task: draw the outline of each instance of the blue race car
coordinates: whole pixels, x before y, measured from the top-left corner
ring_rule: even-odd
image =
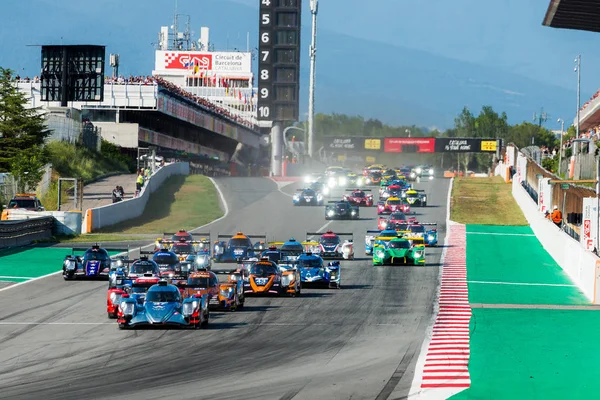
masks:
[[[301,280],[302,284],[326,285],[329,288],[341,288],[341,276],[340,261],[335,261],[329,262],[327,266],[324,266],[323,259],[319,256],[308,252],[299,256],[296,262],[297,263],[297,267],[300,271]]]
[[[227,262],[231,263],[235,262],[239,259],[249,258],[254,257],[257,252],[251,240],[256,238],[261,239],[266,243],[266,235],[246,235],[242,232],[238,232],[234,235],[225,235],[219,234],[218,239],[215,243],[213,249],[213,258],[215,262],[220,263]],[[229,238],[228,242],[221,239]]]
[[[81,279],[109,279],[111,269],[116,268],[119,260],[123,261],[124,257],[119,257],[111,258],[109,251],[128,252],[128,249],[108,249],[102,248],[98,245],[95,245],[90,248],[72,248],[71,254],[66,256],[63,261],[63,276],[64,280]],[[75,255],[76,252],[84,252],[84,255]]]
[[[433,247],[437,246],[438,242],[437,223],[416,223],[408,226],[411,236],[423,238],[425,246],[429,247]]]
[[[293,203],[295,206],[304,205],[309,205],[318,206],[323,205],[323,195],[311,188],[307,188],[303,189],[297,189],[298,192],[293,196]]]
[[[384,230],[367,230],[365,238],[365,255],[373,255],[373,248],[375,244],[375,238],[380,237],[399,237],[398,231],[390,229]]]
[[[142,303],[137,300],[126,295],[122,295],[118,311],[118,325],[120,329],[155,326],[174,326],[196,328],[207,325],[209,320],[208,296],[204,294],[183,299],[180,291],[176,286],[168,284],[165,280],[149,288]]]
[[[274,247],[282,252],[286,256],[282,260],[274,262],[280,263],[280,261],[288,261],[292,262],[296,260],[301,254],[305,252],[304,245],[307,243],[298,242],[295,238],[291,238],[285,242],[270,242],[270,251]]]

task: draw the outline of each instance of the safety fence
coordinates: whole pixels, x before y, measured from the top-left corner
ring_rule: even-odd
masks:
[[[33,218],[16,221],[0,221],[0,248],[14,247],[26,245],[36,240],[46,239],[51,237],[55,219],[49,215],[44,217]]]
[[[562,227],[563,231],[574,239],[583,243],[582,234],[586,232],[588,240],[591,236],[589,225],[583,233],[584,227],[585,199],[597,198],[595,189],[571,183],[549,182],[560,180],[560,177],[546,170],[530,156],[531,151],[523,152],[513,145],[507,145],[503,166],[507,169],[502,173],[507,181],[512,179],[522,186],[533,201],[537,204],[538,212],[544,214],[552,211],[555,205],[561,212],[564,220]],[[592,251],[596,245],[587,249]]]

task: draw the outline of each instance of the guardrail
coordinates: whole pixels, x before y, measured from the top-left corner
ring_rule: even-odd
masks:
[[[46,239],[52,237],[52,230],[54,226],[54,218],[50,216],[45,217],[31,218],[30,219],[15,221],[0,221],[0,248],[13,247],[26,245],[36,240]]]

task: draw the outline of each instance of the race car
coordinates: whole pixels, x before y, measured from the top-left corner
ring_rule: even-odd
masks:
[[[404,192],[405,196],[404,197],[408,203],[412,206],[427,207],[427,197],[423,190],[410,189]]]
[[[182,291],[184,298],[202,295],[207,295],[210,309],[218,309],[235,310],[244,302],[243,289],[241,294],[237,291],[230,291],[231,285],[224,283],[220,283],[216,273],[217,271],[199,270],[190,274],[186,282],[178,284],[177,285]],[[225,273],[230,274],[232,271],[219,271],[219,275]]]
[[[109,280],[111,268],[116,268],[118,264],[125,257],[117,257],[111,258],[109,252],[128,252],[130,249],[110,249],[102,248],[98,245],[95,245],[90,248],[73,248],[70,255],[65,256],[62,267],[64,280],[81,279],[104,279]],[[83,255],[75,255],[76,252],[84,252]]]
[[[148,289],[144,300],[141,305],[126,294],[123,295],[119,306],[117,322],[120,329],[127,329],[148,326],[158,327],[163,326],[173,326],[195,328],[207,325],[209,320],[208,300],[207,295],[198,295],[184,299],[177,287],[163,280]]]
[[[385,168],[386,167],[382,164],[374,164],[363,168],[362,172],[363,176],[363,177],[367,177],[372,172],[382,172]]]
[[[377,171],[373,171],[368,174],[365,178],[365,184],[367,185],[376,186],[380,184],[382,177],[382,176],[381,172]]]
[[[329,201],[325,208],[325,220],[337,219],[350,220],[355,220],[359,219],[359,207],[354,205],[349,202],[345,201]]]
[[[318,194],[323,195],[321,196],[325,197],[329,195],[331,190],[329,186],[322,182],[314,182],[308,187],[313,190]]]
[[[306,252],[300,256],[297,261],[297,267],[300,271],[301,281],[303,285],[323,285],[329,288],[341,288],[341,270],[339,261],[334,261],[330,262],[325,266],[321,257],[310,252]]]
[[[202,253],[192,254],[187,256],[185,262],[190,263],[194,265],[196,269],[204,269],[211,270],[212,265],[212,261],[210,255],[206,252],[200,252]]]
[[[367,230],[365,238],[365,255],[373,255],[373,250],[376,244],[380,244],[385,243],[386,240],[391,240],[391,238],[399,237],[400,235],[396,230],[392,229],[387,229],[383,230]]]
[[[197,240],[192,240],[192,235],[184,230],[180,230],[179,232],[173,234],[169,233],[164,233],[165,236],[171,236],[171,239],[161,238],[157,238],[154,251],[165,250],[163,249],[173,251],[180,255],[180,259],[182,259],[188,254],[185,254],[185,247],[193,246],[193,250],[188,248],[189,254],[205,251],[210,252],[211,242],[209,232],[201,233],[196,233],[197,237],[201,238]],[[174,247],[179,247],[179,251],[175,251]]]
[[[313,206],[323,205],[324,200],[322,195],[318,193],[314,190],[310,188],[306,188],[304,189],[297,189],[297,193],[293,197],[293,203],[295,206],[304,205],[315,205]]]
[[[391,197],[384,201],[378,201],[377,206],[377,214],[379,215],[386,214],[390,214],[396,211],[401,211],[405,213],[410,212],[410,205],[408,204],[400,198],[395,197]]]
[[[316,232],[307,232],[307,238],[314,236],[320,235],[319,241],[311,241],[307,239],[306,244],[308,251],[325,259],[337,259],[354,260],[353,233],[335,233],[331,230],[324,233]],[[342,242],[340,237],[345,237],[343,236],[352,238]]]
[[[275,263],[266,258],[261,258],[261,260],[252,264],[249,270],[249,274],[248,279],[244,281],[244,295],[283,295],[288,294],[292,296],[296,296],[301,294],[301,280],[299,271],[295,268],[281,268]]]
[[[128,294],[129,297],[135,300],[139,303],[143,303],[147,290],[152,286],[159,282],[159,278],[155,277],[141,277],[129,281],[128,284],[122,284],[123,280],[121,278],[115,287],[109,289],[107,293],[107,310],[108,318],[113,319],[117,318],[118,314],[118,309],[121,299],[124,294]]]
[[[364,177],[360,176],[357,174],[352,172],[348,172],[347,175],[347,185],[351,186],[355,186],[359,187],[364,185]]]
[[[185,241],[193,241],[193,235],[185,230],[179,230],[178,232],[174,233],[165,232],[161,238],[157,238],[155,242],[155,247],[154,251],[158,251],[169,246],[168,244],[163,244],[163,242],[171,242],[171,243],[180,241],[182,239]]]
[[[342,201],[348,202],[354,205],[370,207],[374,206],[373,205],[373,195],[369,193],[372,191],[369,189],[347,189],[345,190],[352,193],[343,195]]]
[[[286,242],[270,242],[270,250],[273,250],[273,246],[282,253],[282,257],[276,262],[280,264],[285,261],[295,261],[304,251],[304,247],[306,244],[306,242],[298,242],[295,238],[291,238]],[[265,257],[265,253],[261,256]]]
[[[251,239],[263,239],[266,243],[266,235],[246,235],[242,232],[238,232],[234,235],[229,235],[219,234],[215,243],[213,253],[214,261],[219,263],[224,262],[234,262],[238,259],[242,258],[253,257],[255,253],[254,246]],[[228,242],[222,240],[229,238]]]
[[[160,272],[160,276],[166,278],[169,274],[173,274],[176,268],[180,263],[180,259],[177,254],[171,251],[165,250],[161,250],[157,252],[144,251],[140,251],[140,255],[152,256],[152,260],[158,264]]]
[[[144,277],[153,277],[160,278],[160,269],[158,265],[155,261],[151,260],[146,256],[140,256],[140,258],[136,260],[124,260],[130,266],[124,270],[124,277],[125,281],[129,280],[133,280],[137,278]]]
[[[387,169],[382,172],[382,181],[384,180],[390,182],[398,177],[395,170],[391,169]]]
[[[384,265],[425,265],[425,245],[413,244],[409,238],[401,237],[394,237],[388,240],[380,240],[378,244],[379,237],[375,239],[376,243],[373,250],[373,266]]]
[[[416,217],[408,217],[404,212],[400,211],[396,211],[391,213],[388,217],[378,217],[378,229],[383,230],[388,228],[388,225],[399,223],[416,223]]]
[[[419,179],[420,178],[433,179],[434,177],[434,169],[429,165],[419,165],[421,166],[416,166],[413,170],[413,171]]]
[[[218,275],[226,275],[227,280],[219,283],[218,305],[213,299],[212,304],[217,309],[232,311],[235,311],[244,307],[245,302],[244,289],[244,281],[242,272],[238,269],[234,270],[228,271],[213,271]]]
[[[419,237],[423,238],[425,246],[429,247],[433,247],[437,246],[438,242],[437,223],[416,223],[416,221],[408,226],[409,235],[413,237]]]

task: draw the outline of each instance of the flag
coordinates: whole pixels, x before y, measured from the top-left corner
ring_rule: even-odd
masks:
[[[197,74],[199,71],[199,67],[197,62],[195,62],[194,67],[194,74]]]
[[[226,96],[230,95],[229,94],[229,88],[228,87],[224,88],[226,89],[225,92]]]

